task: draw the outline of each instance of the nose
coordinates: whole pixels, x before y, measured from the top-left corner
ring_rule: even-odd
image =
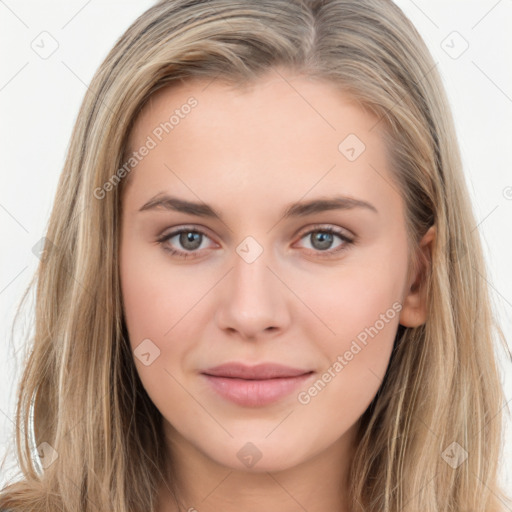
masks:
[[[249,262],[235,252],[233,259],[233,268],[224,279],[217,296],[216,321],[218,327],[231,333],[237,333],[243,339],[255,339],[270,335],[274,335],[286,329],[290,321],[290,313],[289,306],[290,294],[282,280],[277,277],[275,269],[269,268],[269,263],[265,250],[254,261]]]

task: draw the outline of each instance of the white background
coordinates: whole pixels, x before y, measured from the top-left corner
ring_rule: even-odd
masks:
[[[0,463],[7,448],[11,450],[16,384],[21,372],[23,332],[18,331],[12,339],[10,332],[14,311],[39,261],[31,250],[44,234],[73,125],[84,94],[93,74],[117,39],[136,17],[154,3],[147,0],[66,0],[56,1],[0,0],[0,46],[2,50],[2,63],[0,67],[1,146],[0,231],[2,246],[0,253]],[[467,178],[490,271],[489,283],[504,332],[512,349],[512,246],[511,235],[512,213],[512,0],[428,0],[395,0],[421,33],[430,49],[441,73],[453,110]],[[502,466],[502,477],[512,495],[512,427],[509,414],[506,435],[506,445]],[[512,409],[512,366],[501,354],[501,367],[508,406],[505,411]],[[13,472],[14,459],[9,456],[0,471],[0,488]],[[32,49],[42,42],[44,37],[45,49],[58,45],[56,51],[44,60]],[[467,46],[467,50],[454,59]]]

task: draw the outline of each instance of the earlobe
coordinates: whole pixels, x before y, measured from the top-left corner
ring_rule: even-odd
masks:
[[[431,226],[423,237],[419,245],[418,252],[418,267],[415,273],[410,278],[405,291],[402,303],[403,307],[400,314],[399,323],[406,327],[417,327],[425,323],[427,318],[427,309],[426,280],[431,268],[433,247],[436,237],[436,231],[435,226]]]

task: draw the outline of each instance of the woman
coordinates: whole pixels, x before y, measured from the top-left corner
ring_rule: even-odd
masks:
[[[180,1],[162,1],[142,15],[121,37],[94,77],[78,117],[47,232],[48,249],[37,274],[37,310],[34,346],[19,389],[16,438],[23,480],[7,487],[0,496],[0,505],[14,511],[142,511],[215,510],[460,511],[505,511],[497,478],[503,395],[494,354],[493,335],[497,331],[488,297],[480,243],[464,180],[453,123],[438,72],[420,36],[400,10],[389,1]],[[32,454],[28,436],[32,402],[36,458]]]

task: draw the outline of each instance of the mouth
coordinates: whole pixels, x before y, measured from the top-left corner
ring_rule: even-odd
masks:
[[[262,364],[250,367],[240,363],[229,363],[205,370],[201,373],[214,391],[223,398],[241,406],[250,407],[259,407],[276,402],[289,395],[300,386],[305,384],[312,377],[315,372],[276,364]]]

